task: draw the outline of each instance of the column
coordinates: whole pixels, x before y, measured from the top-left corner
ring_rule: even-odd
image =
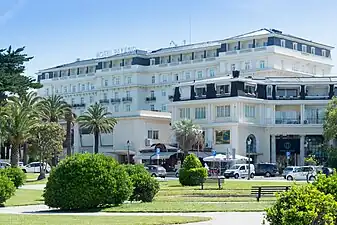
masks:
[[[302,135],[300,137],[300,154],[299,165],[302,166],[304,165],[305,149],[305,137],[306,136]]]
[[[78,123],[74,123],[74,146],[73,153],[80,153],[80,140],[79,125]]]
[[[208,104],[207,109],[206,118],[208,122],[212,122],[213,120],[212,105],[213,104]]]
[[[214,141],[213,135],[214,131],[213,133],[213,128],[207,128],[207,129],[206,133],[207,131],[206,143],[208,144],[208,148],[209,147],[213,146],[213,139]]]
[[[300,123],[303,124],[304,124],[305,112],[305,108],[304,104],[301,104],[300,109]]]
[[[271,161],[272,163],[276,163],[276,139],[275,135],[271,135],[271,141],[270,139],[271,143]]]

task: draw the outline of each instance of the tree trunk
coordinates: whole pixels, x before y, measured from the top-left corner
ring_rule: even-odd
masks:
[[[94,150],[95,154],[98,154],[99,144],[99,132],[95,131],[94,134]]]
[[[71,127],[72,124],[70,120],[67,120],[66,129],[66,144],[67,152],[67,156],[71,156],[72,152],[72,147],[71,149],[72,145],[71,147],[72,139],[71,129],[72,125]]]
[[[28,162],[28,144],[26,141],[23,145],[23,163],[25,166]]]
[[[45,167],[43,163],[45,161],[43,160],[42,159],[42,153],[40,153],[40,173],[37,179],[38,180],[40,180],[45,179],[46,175]],[[42,163],[42,167],[41,165]]]
[[[15,143],[13,143],[11,149],[11,161],[10,159],[11,165],[12,167],[16,167],[18,166],[19,158],[19,144]]]

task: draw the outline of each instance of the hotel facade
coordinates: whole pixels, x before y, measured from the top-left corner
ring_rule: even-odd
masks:
[[[137,161],[147,160],[154,151],[152,144],[164,143],[168,149],[160,154],[161,159],[169,159],[176,156],[177,149],[168,147],[175,142],[170,124],[186,117],[201,125],[205,135],[205,148],[203,154],[208,155],[212,149],[224,153],[230,149],[241,155],[249,154],[257,162],[263,161],[280,162],[287,160],[296,165],[303,164],[305,155],[312,154],[323,159],[325,155],[321,152],[322,136],[322,121],[325,107],[329,100],[336,94],[337,78],[330,75],[332,66],[331,53],[332,47],[283,33],[273,29],[263,29],[222,40],[159,49],[151,52],[138,50],[108,57],[79,61],[39,71],[38,75],[39,81],[45,86],[38,92],[42,96],[57,94],[63,96],[66,101],[72,105],[75,113],[80,116],[91,103],[99,102],[119,120],[113,134],[102,134],[100,141],[100,151],[114,156],[121,161],[125,161],[125,156],[128,149]],[[74,152],[92,151],[93,141],[92,135],[80,129],[77,124],[74,128]]]

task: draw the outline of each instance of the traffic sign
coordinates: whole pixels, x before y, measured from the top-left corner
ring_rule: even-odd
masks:
[[[160,153],[160,148],[156,148],[156,155],[159,155]]]
[[[216,156],[216,150],[212,150],[212,156]]]
[[[292,152],[287,151],[286,154],[286,156],[289,160],[291,153]]]

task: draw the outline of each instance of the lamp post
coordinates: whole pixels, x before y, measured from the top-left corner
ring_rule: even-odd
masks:
[[[248,149],[247,148],[248,152],[247,151],[248,155],[248,178],[246,179],[250,180],[250,172],[251,174],[250,167],[250,159],[251,147],[252,141],[250,137],[247,141]]]
[[[127,161],[129,165],[130,163],[130,155],[129,150],[130,146],[130,142],[131,141],[127,140]]]

